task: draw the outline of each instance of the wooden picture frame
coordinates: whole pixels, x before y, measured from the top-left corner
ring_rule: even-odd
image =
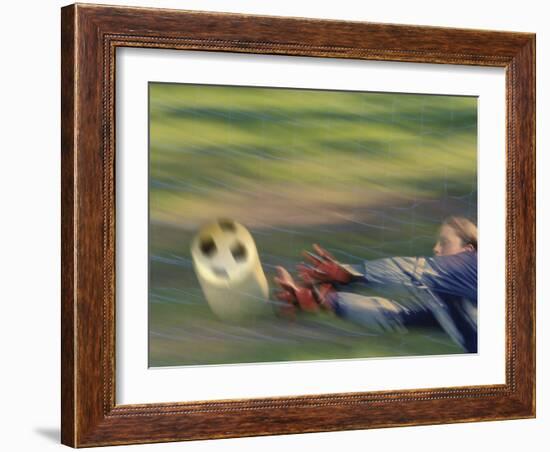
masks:
[[[76,4],[62,8],[62,366],[62,444],[77,447],[187,440],[491,420],[529,418],[535,416],[535,34],[259,16]],[[357,59],[502,67],[506,70],[506,384],[498,385],[333,394],[309,396],[135,405],[115,404],[115,95],[115,50],[119,47],[135,47]]]

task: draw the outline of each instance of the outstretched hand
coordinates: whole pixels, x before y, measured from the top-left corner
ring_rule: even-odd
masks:
[[[344,265],[337,261],[333,255],[318,245],[314,243],[313,248],[316,254],[306,251],[302,252],[304,256],[311,265],[299,264],[297,268],[300,278],[307,284],[313,284],[317,282],[328,282],[344,284],[348,284],[353,280],[354,276]]]
[[[281,316],[293,319],[297,311],[316,313],[321,310],[334,312],[334,308],[332,295],[335,291],[334,287],[329,283],[316,283],[311,285],[297,284],[287,270],[282,267],[276,266],[277,275],[273,279],[279,288],[274,295],[279,301],[283,302],[279,310]]]
[[[275,292],[275,297],[286,304],[282,305],[281,313],[285,316],[292,316],[296,308],[306,312],[316,312],[320,309],[319,305],[311,288],[297,284],[287,270],[280,266],[276,266],[277,276],[273,278],[275,283],[279,286],[279,291]]]

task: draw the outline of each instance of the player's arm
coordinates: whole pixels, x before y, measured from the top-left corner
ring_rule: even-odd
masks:
[[[410,305],[404,305],[394,300],[388,298],[375,296],[367,296],[346,292],[335,292],[332,298],[333,313],[344,319],[359,325],[365,327],[370,331],[379,333],[390,332],[406,332],[408,326],[432,326],[437,325],[436,319],[432,312],[426,307],[418,304]]]
[[[305,283],[326,282],[345,284],[360,281],[372,284],[404,286],[412,286],[411,276],[416,270],[418,266],[418,258],[398,257],[365,261],[359,265],[348,265],[340,262],[326,250],[318,245],[313,244],[314,253],[305,250],[303,254],[309,264],[302,264],[298,266],[299,275]]]
[[[439,292],[477,300],[477,253],[467,252],[446,256],[426,257],[395,257],[364,261],[362,265],[347,265],[340,262],[330,253],[318,245],[313,245],[315,253],[303,252],[310,265],[298,265],[298,272],[305,283],[324,282],[343,284],[359,281],[372,285],[382,286],[386,288],[403,289],[423,287]]]
[[[429,257],[396,257],[365,261],[363,265],[363,274],[366,282],[373,285],[388,286],[423,287],[438,293],[454,295],[477,301],[477,254],[472,252],[465,252],[454,255]]]

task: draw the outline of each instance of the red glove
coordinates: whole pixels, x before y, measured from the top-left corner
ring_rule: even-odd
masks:
[[[356,277],[339,262],[327,251],[316,244],[312,245],[317,254],[306,252],[303,253],[305,257],[313,266],[301,264],[297,266],[300,277],[306,284],[312,284],[316,282],[330,282],[344,284],[350,283]]]
[[[316,284],[312,289],[316,298],[320,305],[322,309],[327,311],[334,312],[336,307],[334,306],[335,300],[334,296],[336,292],[335,288],[329,283],[322,283],[320,284]]]
[[[273,279],[282,289],[274,294],[281,301],[285,302],[279,311],[280,315],[289,318],[294,318],[297,310],[308,312],[318,312],[320,309],[333,312],[334,311],[333,302],[334,287],[328,283],[317,284],[307,287],[296,284],[291,275],[282,267],[276,267],[278,276]]]
[[[306,312],[317,312],[320,308],[319,304],[316,300],[312,288],[308,287],[304,287],[296,284],[292,277],[284,267],[276,266],[277,276],[273,279],[280,287],[282,290],[275,293],[276,298],[287,303],[281,310],[281,313],[287,317],[293,315],[294,308],[298,308]]]

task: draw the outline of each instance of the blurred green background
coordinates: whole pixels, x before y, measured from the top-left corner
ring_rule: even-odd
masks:
[[[232,218],[249,228],[255,240],[263,267],[273,291],[274,266],[281,265],[293,272],[303,249],[311,249],[311,243],[320,243],[346,264],[390,256],[431,255],[439,224],[448,215],[464,215],[477,222],[477,98],[468,97],[149,83],[150,122],[149,333],[149,366],[165,366],[462,353],[440,329],[411,329],[408,334],[377,334],[328,314],[301,315],[293,322],[276,317],[239,325],[222,322],[210,312],[193,270],[189,247],[192,238],[202,224],[220,218]]]

